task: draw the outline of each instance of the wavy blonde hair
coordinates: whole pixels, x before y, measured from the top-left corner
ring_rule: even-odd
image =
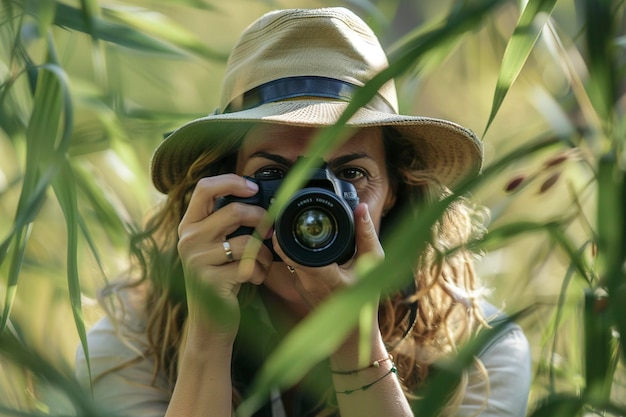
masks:
[[[382,336],[393,354],[405,393],[410,400],[417,399],[414,394],[427,379],[433,363],[443,356],[453,353],[485,323],[479,304],[480,285],[473,268],[475,255],[463,245],[483,233],[484,211],[476,209],[466,199],[458,198],[448,208],[432,229],[432,241],[418,258],[414,271],[412,291],[384,298],[379,305],[379,320]],[[163,205],[149,218],[145,230],[133,238],[131,248],[141,277],[139,282],[150,282],[146,307],[149,350],[147,354],[155,360],[154,377],[161,372],[165,372],[172,388],[176,379],[178,355],[182,341],[186,309],[183,273],[177,251],[177,228],[187,207],[193,189],[200,178],[234,171],[238,149],[243,139],[243,133],[234,138],[214,144],[190,166],[183,180],[172,188]],[[404,207],[431,203],[449,195],[450,191],[440,183],[435,172],[425,171],[414,145],[407,139],[400,137],[390,128],[384,128],[388,173],[397,188],[398,202],[381,223],[381,234],[392,228],[393,221]],[[466,374],[440,415],[453,415],[463,397],[467,382]],[[418,305],[415,321],[409,320],[411,305]],[[330,406],[318,415],[332,415],[335,410]],[[241,397],[234,389],[233,401],[237,403]]]

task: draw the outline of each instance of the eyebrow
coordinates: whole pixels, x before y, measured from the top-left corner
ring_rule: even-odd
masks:
[[[258,151],[250,155],[249,158],[262,158],[267,159],[288,167],[295,163],[289,159],[279,155],[266,152],[262,151]],[[343,165],[351,162],[358,159],[373,159],[369,154],[364,152],[362,153],[357,153],[340,156],[328,162],[331,165]]]
[[[356,153],[340,156],[328,162],[331,166],[332,165],[338,166],[346,164],[358,159],[374,159],[367,153],[364,152],[360,153]]]
[[[249,159],[254,158],[262,158],[270,160],[282,165],[289,167],[289,166],[293,165],[293,162],[287,158],[283,157],[279,155],[266,152],[262,151],[259,151],[254,153],[249,156]]]

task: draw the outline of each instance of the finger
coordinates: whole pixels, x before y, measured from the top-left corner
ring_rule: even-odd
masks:
[[[262,241],[252,236],[246,236],[247,240],[243,248],[239,264],[238,276],[240,280],[244,280],[258,285],[262,283],[267,275],[273,262],[273,256],[268,247],[264,245]]]
[[[254,229],[261,225],[267,216],[267,211],[263,208],[259,206],[245,203],[234,202],[227,205],[214,212],[208,217],[198,223],[209,240],[223,238],[231,234],[241,227],[248,227]]]
[[[255,238],[246,235],[232,238],[222,242],[215,242],[202,251],[197,251],[189,255],[185,260],[186,270],[198,273],[206,283],[212,282],[217,283],[230,281],[237,284],[248,282],[259,284],[263,282],[272,263],[273,257],[268,248]],[[258,242],[260,246],[252,249]]]
[[[253,182],[243,177],[233,174],[226,174],[217,176],[203,178],[199,180],[193,192],[187,209],[180,224],[194,223],[202,220],[209,216],[213,210],[215,197],[229,195],[234,195],[240,197],[249,197],[254,195],[258,190],[258,186]]]
[[[237,263],[237,276],[236,281],[240,283],[249,282],[259,285],[263,282],[273,261],[273,256],[269,249],[259,240],[249,235],[244,235],[225,240],[222,244],[223,253],[220,258],[224,260],[224,264],[229,263]]]
[[[178,252],[184,257],[199,251],[206,251],[211,264],[220,265],[225,261],[222,243],[226,237],[243,225],[250,227],[254,227],[266,216],[266,211],[261,207],[240,203],[232,203],[222,209],[218,210],[201,221],[195,223],[187,224],[181,222],[178,229],[179,240],[178,241]]]
[[[356,235],[357,256],[368,254],[377,258],[384,258],[384,252],[380,243],[379,238],[369,212],[369,209],[366,203],[361,203],[355,208],[354,212]]]

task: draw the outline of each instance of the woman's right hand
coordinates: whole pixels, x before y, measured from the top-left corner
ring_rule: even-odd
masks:
[[[255,183],[233,173],[199,179],[193,192],[187,209],[179,225],[178,232],[179,239],[178,250],[184,271],[189,313],[189,330],[196,331],[205,336],[220,334],[234,339],[239,325],[239,310],[237,294],[242,283],[250,282],[257,285],[262,283],[273,260],[271,252],[259,240],[257,247],[260,247],[255,257],[244,256],[244,251],[250,239],[255,239],[249,235],[238,236],[227,239],[233,254],[231,260],[227,255],[224,244],[226,237],[242,226],[257,227],[267,214],[266,210],[258,206],[242,203],[234,202],[214,211],[216,198],[227,195],[242,197],[250,197],[256,194],[258,187]],[[224,302],[227,312],[219,315],[219,320],[213,319],[207,307],[208,301],[216,296]]]

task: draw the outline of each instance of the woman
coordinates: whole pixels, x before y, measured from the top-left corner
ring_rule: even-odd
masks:
[[[89,333],[89,353],[95,397],[127,415],[146,416],[230,416],[249,388],[248,384],[271,350],[292,327],[333,293],[355,282],[354,262],[363,256],[384,257],[379,236],[400,211],[442,198],[460,180],[478,175],[482,161],[482,145],[472,132],[448,121],[399,115],[394,83],[383,84],[373,99],[349,120],[347,137],[323,158],[323,170],[359,196],[353,203],[354,245],[346,258],[316,267],[288,256],[272,229],[262,228],[268,210],[256,198],[265,178],[282,179],[308,148],[319,129],[334,124],[355,91],[387,66],[386,57],[370,27],[343,7],[326,9],[277,11],[261,17],[244,32],[228,61],[220,111],[186,124],[168,136],[154,154],[152,168],[154,185],[168,196],[165,206],[153,216],[144,234],[136,238],[134,248],[140,271],[137,281],[115,287],[111,300],[122,303],[116,314],[99,322]],[[415,257],[413,285],[394,296],[380,298],[378,313],[372,322],[369,365],[363,367],[358,348],[359,328],[355,328],[330,357],[288,392],[274,392],[259,416],[408,416],[415,393],[427,382],[433,361],[452,353],[480,330],[492,313],[478,295],[481,289],[472,269],[473,254],[462,249],[442,258],[436,254],[458,247],[481,231],[477,213],[461,198],[449,208],[435,228],[433,245]],[[518,326],[509,326],[482,352],[442,411],[443,415],[524,416],[530,381],[528,343]],[[87,379],[85,354],[78,349],[78,375]],[[255,228],[265,235],[259,239],[248,232]]]

